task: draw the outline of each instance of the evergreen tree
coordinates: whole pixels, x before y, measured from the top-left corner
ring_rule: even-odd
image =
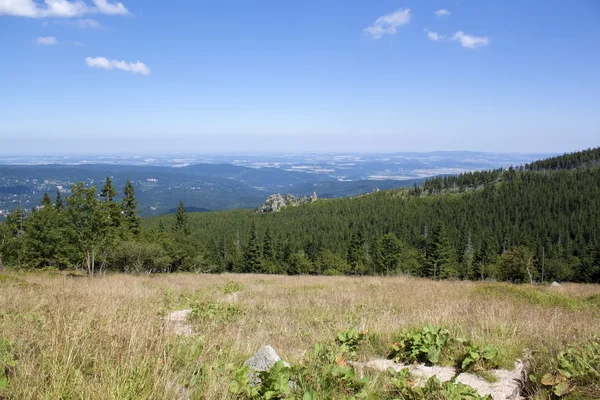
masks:
[[[175,222],[172,229],[175,233],[186,235],[190,234],[188,223],[187,215],[183,201],[180,202],[175,215]]]
[[[256,230],[256,226],[254,222],[252,222],[250,230],[250,238],[246,246],[244,253],[244,265],[243,272],[254,273],[258,272],[260,269],[261,258],[260,255],[260,250]]]
[[[135,190],[133,185],[131,181],[127,180],[123,191],[124,195],[121,204],[121,209],[123,220],[125,227],[126,231],[134,235],[134,236],[138,236],[140,232],[140,219],[137,214],[137,201],[135,197]]]
[[[117,194],[117,192],[112,183],[110,176],[106,178],[103,188],[100,193],[101,198],[105,204],[108,210],[110,221],[110,226],[117,228],[121,225],[121,221],[123,214],[121,208],[114,200]],[[134,227],[129,231],[135,235],[136,228]],[[135,202],[134,209],[138,206]],[[133,196],[133,190],[130,195]],[[139,230],[139,223],[137,228]]]
[[[348,249],[347,261],[353,271],[354,275],[358,275],[359,271],[362,272],[364,268],[365,259],[364,244],[362,229],[358,228],[352,235],[350,243]]]
[[[104,184],[100,192],[100,197],[106,202],[113,202],[113,201],[117,194],[117,192],[112,183],[112,179],[109,175],[106,179]]]
[[[62,210],[64,206],[63,203],[60,192],[57,188],[55,202],[55,206],[56,210]]]
[[[466,242],[462,256],[461,262],[462,270],[461,274],[463,279],[472,279],[475,277],[474,273],[474,255],[475,255],[471,239],[471,234],[470,229],[467,235]]]
[[[267,260],[274,260],[275,256],[273,241],[271,234],[271,231],[268,227],[265,232],[263,243],[263,257]]]
[[[44,207],[49,207],[49,208],[53,206],[49,195],[47,194],[49,193],[44,193],[44,195],[41,204]]]

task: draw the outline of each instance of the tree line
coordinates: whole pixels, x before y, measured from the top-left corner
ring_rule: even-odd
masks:
[[[321,200],[312,204],[286,208],[277,213],[258,213],[255,209],[204,213],[186,213],[182,202],[175,214],[139,220],[133,185],[127,181],[120,201],[109,177],[100,191],[80,183],[73,185],[70,196],[62,200],[60,192],[53,201],[46,195],[41,209],[26,216],[18,209],[0,224],[0,264],[32,268],[83,268],[90,274],[108,270],[130,272],[165,272],[184,271],[301,274],[390,275],[401,274],[439,279],[493,279],[521,282],[546,280],[600,282],[600,172],[593,159],[573,154],[572,159],[586,159],[584,163],[560,163],[579,167],[546,170],[524,167],[469,173],[453,177],[429,179],[422,187],[379,192],[354,198]],[[460,190],[461,181],[466,190]]]

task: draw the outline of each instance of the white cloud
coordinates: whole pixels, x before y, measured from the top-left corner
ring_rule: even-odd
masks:
[[[95,5],[97,9],[100,13],[112,15],[119,14],[123,15],[124,14],[129,14],[129,12],[125,6],[120,2],[110,2],[107,0],[92,0]]]
[[[451,15],[450,11],[446,9],[440,9],[435,12],[435,15],[439,17],[440,16],[447,16]]]
[[[113,60],[109,60],[104,57],[86,57],[85,60],[86,64],[90,67],[101,68],[109,70],[116,69],[134,73],[139,73],[145,75],[149,75],[151,71],[149,67],[139,61],[135,63],[128,63],[124,61]]]
[[[63,18],[75,17],[90,13],[98,13],[114,15],[117,14],[129,14],[129,12],[123,3],[106,0],[92,0],[94,6],[88,4],[81,0],[45,0],[43,5],[34,0],[0,0],[0,15],[6,15],[35,18],[56,17],[65,17]]]
[[[101,29],[102,25],[97,21],[93,19],[78,19],[74,21],[69,21],[69,26],[72,26],[81,29]]]
[[[462,46],[466,48],[474,48],[481,47],[489,45],[490,41],[489,37],[480,37],[468,35],[461,31],[457,31],[452,38],[452,40],[459,41]]]
[[[409,9],[399,9],[396,11],[385,15],[377,19],[372,26],[366,27],[363,31],[374,39],[378,39],[387,34],[392,35],[397,32],[397,28],[410,22],[411,14]]]
[[[54,37],[38,37],[37,39],[36,37],[35,43],[41,45],[45,45],[50,46],[55,45],[59,43],[57,39]]]
[[[434,41],[438,41],[444,39],[446,38],[444,36],[439,34],[436,32],[430,31],[427,29],[425,29],[425,31],[429,39]]]

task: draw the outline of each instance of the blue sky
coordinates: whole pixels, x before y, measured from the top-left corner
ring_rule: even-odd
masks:
[[[562,152],[600,145],[600,2],[596,0],[490,1],[483,0],[435,1],[416,0],[352,1],[159,1],[123,0],[122,4],[105,0],[0,0],[0,154],[49,153],[129,153],[275,151],[390,151],[471,150],[521,152]]]

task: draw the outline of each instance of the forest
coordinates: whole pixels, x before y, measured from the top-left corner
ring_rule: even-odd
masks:
[[[258,213],[255,209],[202,213],[187,213],[182,202],[175,214],[142,219],[138,215],[133,187],[129,181],[119,197],[109,177],[100,190],[80,183],[73,185],[70,196],[64,198],[45,196],[40,209],[25,215],[19,208],[0,224],[0,267],[82,269],[91,275],[108,271],[151,273],[183,271],[334,275],[407,275],[444,279],[499,280],[515,282],[563,281],[600,282],[600,147],[511,168],[432,178],[410,189],[383,191],[350,198],[319,200],[311,204],[285,208],[278,213]]]

